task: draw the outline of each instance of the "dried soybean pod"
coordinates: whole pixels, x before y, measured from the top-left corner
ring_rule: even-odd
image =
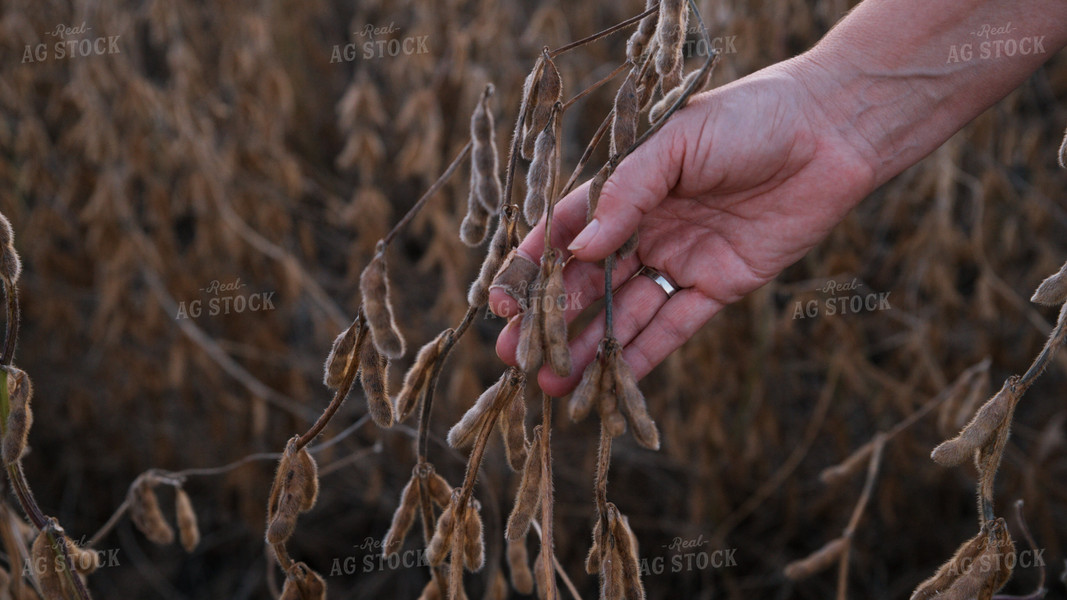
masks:
[[[526,412],[526,404],[523,388],[514,391],[504,410],[502,417],[498,421],[504,444],[506,457],[510,468],[517,472],[522,469],[527,457],[527,444],[525,424]]]
[[[45,528],[38,533],[32,545],[31,552],[32,565],[41,565],[34,570],[44,596],[48,600],[67,598],[68,585],[63,574],[57,568],[56,557],[52,550],[53,544],[49,537],[50,528]]]
[[[662,82],[662,87],[665,93],[678,86],[681,80],[681,72],[683,60],[683,49],[687,27],[688,9],[684,0],[660,0],[659,16],[656,31],[656,36],[659,47],[655,59],[655,66]]]
[[[553,124],[549,122],[547,126],[538,134],[531,164],[527,173],[527,188],[523,208],[525,220],[531,226],[536,225],[544,214],[552,192],[554,176],[555,156],[557,145]]]
[[[21,261],[13,245],[0,247],[0,275],[7,283],[7,285],[14,285],[17,281],[21,273]]]
[[[100,566],[100,553],[90,548],[84,548],[80,547],[72,540],[68,537],[64,537],[66,547],[75,571],[81,575],[89,575],[96,571]]]
[[[612,437],[618,437],[626,431],[626,421],[620,412],[618,406],[618,397],[615,388],[615,375],[616,355],[621,352],[621,348],[616,340],[608,338],[605,356],[605,366],[601,375],[601,382],[598,387],[599,393],[596,401],[598,412],[607,433]]]
[[[547,47],[543,51],[541,62],[541,67],[536,86],[533,90],[532,101],[528,107],[529,112],[521,152],[523,158],[530,160],[536,156],[535,141],[551,121],[555,104],[562,100],[562,80],[554,62],[550,59]]]
[[[612,171],[612,166],[610,162],[602,166],[591,181],[587,197],[587,210],[586,219],[588,223],[593,217],[603,188]]]
[[[511,584],[515,591],[521,594],[528,595],[532,593],[534,584],[533,575],[530,569],[528,553],[525,538],[520,538],[516,540],[507,540],[507,560],[511,578]]]
[[[153,488],[155,481],[148,477],[143,477],[130,489],[129,504],[130,516],[136,527],[152,542],[158,545],[170,545],[174,540],[174,531],[166,520],[160,508],[158,499]]]
[[[495,403],[497,397],[504,388],[507,375],[506,371],[495,383],[485,390],[463,416],[449,431],[447,438],[449,445],[457,449],[465,448],[474,442],[485,418],[490,412]]]
[[[14,234],[12,226],[9,219],[4,214],[0,213],[0,248],[11,246],[14,240]]]
[[[586,368],[578,385],[572,393],[569,405],[570,418],[576,422],[583,420],[589,413],[599,396],[601,383],[603,379],[604,363],[602,358],[603,342],[594,359]]]
[[[827,543],[822,547],[803,559],[791,562],[784,569],[785,576],[794,582],[807,578],[824,570],[836,562],[847,549],[849,544],[849,539],[845,537],[839,537]]]
[[[539,424],[534,430],[530,449],[527,454],[527,460],[524,467],[514,506],[508,518],[505,535],[506,539],[510,541],[524,539],[529,529],[531,521],[539,504],[542,473],[541,449],[542,441],[542,429]]]
[[[476,192],[472,190],[468,202],[468,209],[460,228],[460,240],[469,247],[475,247],[481,244],[485,239],[491,214],[477,197]],[[471,185],[477,185],[473,180]]]
[[[537,596],[539,600],[550,600],[548,596],[548,591],[551,585],[546,578],[546,571],[544,567],[545,556],[543,552],[539,551],[535,559],[533,568],[534,572],[535,584]]]
[[[383,239],[377,243],[375,256],[362,272],[360,282],[364,311],[374,344],[382,354],[389,358],[398,358],[404,354],[405,345],[403,337],[395,321],[392,307],[385,252],[386,247]]]
[[[432,466],[430,466],[431,471],[425,478],[425,483],[429,492],[431,500],[439,506],[443,508],[447,506],[450,500],[453,489],[441,475],[432,470]]]
[[[502,212],[485,258],[480,269],[479,276],[472,284],[469,290],[467,299],[470,306],[479,307],[488,302],[490,285],[493,277],[499,270],[507,254],[513,247],[517,241],[516,228],[516,213],[513,205],[507,205]]]
[[[477,572],[484,566],[485,560],[483,525],[479,512],[478,504],[474,503],[466,509],[462,554],[462,562],[468,571]],[[452,560],[457,561],[456,556]]]
[[[486,593],[485,600],[508,600],[509,596],[507,580],[502,571],[498,569],[494,577],[490,588]]]
[[[614,156],[627,150],[635,143],[637,134],[637,122],[639,110],[636,79],[639,74],[639,67],[634,67],[630,71],[618,90],[614,100],[614,106],[610,144],[610,155]]]
[[[705,87],[710,76],[714,69],[714,65],[702,73],[701,70],[695,70],[686,75],[681,84],[674,87],[652,106],[648,116],[650,124],[653,124],[661,118],[678,100],[689,86],[692,81],[697,80],[696,86],[694,90],[694,94],[700,91]]]
[[[1065,263],[1059,272],[1046,278],[1040,285],[1031,299],[1031,301],[1041,305],[1056,306],[1061,305],[1067,302],[1067,263]]]
[[[600,568],[601,555],[605,546],[604,534],[603,531],[605,518],[597,517],[592,534],[592,545],[587,555],[585,566],[586,573],[592,575],[598,573]]]
[[[366,329],[363,325],[361,317],[357,317],[347,329],[337,336],[334,341],[324,367],[324,384],[331,389],[335,389],[339,387],[347,370],[351,366],[358,369],[358,365],[352,365],[359,355],[358,347],[365,341]]]
[[[635,440],[643,447],[657,451],[661,445],[657,426],[648,413],[646,401],[638,386],[633,372],[623,358],[621,352],[616,352],[613,372],[616,394],[622,399],[622,408],[630,424]]]
[[[268,508],[268,522],[266,538],[270,544],[282,543],[290,537],[295,529],[297,515],[312,508],[317,498],[318,488],[317,465],[305,447],[297,450],[296,443],[298,436],[290,439],[279,465],[272,488]]]
[[[33,422],[33,414],[31,404],[33,389],[32,381],[26,373],[20,369],[10,366],[3,367],[6,374],[7,390],[9,401],[9,413],[2,442],[2,456],[5,464],[9,465],[19,461],[28,443],[28,435]]]
[[[362,388],[367,401],[368,411],[372,418],[379,427],[386,428],[393,426],[395,417],[392,403],[387,391],[388,362],[384,355],[380,354],[374,344],[365,344],[361,347],[360,366],[360,379]]]
[[[281,600],[326,600],[326,586],[323,578],[301,561],[293,564],[288,570],[286,582],[282,591]]]
[[[544,359],[543,336],[543,312],[536,306],[527,306],[520,323],[520,333],[516,353],[517,362],[524,371],[531,371],[540,366]],[[531,302],[543,302],[543,294],[539,296],[531,296]],[[538,277],[538,286],[543,279]],[[540,273],[544,273],[543,265]]]
[[[390,527],[386,534],[382,544],[383,550],[383,556],[387,559],[398,552],[402,546],[405,538],[413,523],[417,512],[420,492],[418,475],[413,475],[402,491],[398,507],[394,513]]]
[[[955,466],[974,456],[975,451],[984,446],[1004,423],[1006,418],[1014,407],[1018,399],[1018,393],[1015,388],[1019,377],[1012,377],[1006,381],[1000,392],[982,406],[971,421],[955,438],[945,441],[934,449],[931,455],[932,459],[943,466]]]
[[[1067,131],[1065,131],[1063,142],[1062,141],[1058,154],[1060,168],[1067,168]]]
[[[655,32],[658,19],[658,13],[654,13],[642,19],[637,29],[627,41],[627,58],[632,62],[637,63]],[[646,11],[658,5],[658,0],[646,0],[645,7]]]
[[[426,554],[428,562],[433,566],[438,566],[443,562],[451,548],[453,535],[455,534],[456,525],[454,515],[455,496],[452,503],[450,502],[438,519],[434,534],[427,547]]]
[[[179,539],[183,548],[188,552],[192,552],[200,542],[200,534],[197,517],[192,505],[190,497],[183,488],[177,487],[175,490],[175,505],[176,517],[179,533]]]
[[[621,515],[614,521],[614,531],[613,536],[618,559],[620,560],[625,597],[630,600],[644,600],[645,592],[640,579],[640,567],[637,546],[637,540],[631,529],[625,516]]]
[[[494,86],[488,83],[471,118],[472,160],[472,187],[471,192],[489,214],[495,214],[499,208],[502,195],[502,188],[499,176],[499,160],[495,138],[495,128],[493,116],[489,106],[489,99],[494,92]],[[476,172],[477,180],[473,177]]]
[[[548,263],[548,270],[542,293],[540,307],[543,312],[543,323],[542,332],[547,361],[554,373],[562,378],[569,375],[572,367],[568,343],[568,334],[565,311],[567,297],[563,282],[562,262],[556,259],[557,253],[552,251],[543,260]]]
[[[444,346],[454,333],[453,329],[449,328],[440,333],[436,338],[422,347],[417,354],[414,362],[405,375],[402,388],[396,399],[396,419],[398,423],[407,419],[415,409],[418,399],[424,394],[431,373],[439,357]]]
[[[500,288],[515,300],[525,301],[528,291],[535,280],[539,271],[539,265],[518,252],[518,248],[512,248],[492,280],[490,288]]]
[[[623,568],[622,565],[623,561],[616,547],[611,547],[601,559],[600,564],[600,573],[601,587],[600,598],[604,600],[611,600],[616,599],[621,600],[625,599],[625,592]]]
[[[524,81],[521,106],[519,118],[522,125],[522,130],[518,131],[518,124],[515,131],[523,137],[520,146],[520,155],[528,161],[532,158],[533,145],[526,149],[526,135],[531,129],[533,109],[538,100],[538,90],[545,63],[545,57],[543,53],[536,61],[533,68]]]
[[[962,544],[948,561],[942,565],[934,575],[920,584],[912,593],[909,600],[928,600],[945,591],[984,550],[989,538],[987,528],[983,528],[977,535]]]
[[[433,574],[429,582],[424,587],[420,595],[417,600],[441,600],[439,585],[436,578],[436,574]]]

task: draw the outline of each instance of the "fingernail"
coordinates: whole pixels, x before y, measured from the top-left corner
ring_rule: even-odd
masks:
[[[600,224],[597,218],[593,218],[587,225],[572,241],[568,248],[571,252],[579,251],[588,245],[596,236],[600,228]]]

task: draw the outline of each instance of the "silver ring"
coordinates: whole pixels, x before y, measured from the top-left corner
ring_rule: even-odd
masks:
[[[674,296],[681,288],[676,285],[663,273],[644,264],[638,272],[638,275],[644,275],[653,281],[666,292],[668,299]]]

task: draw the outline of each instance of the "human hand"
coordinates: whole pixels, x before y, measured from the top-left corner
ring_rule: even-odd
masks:
[[[624,357],[640,379],[725,306],[765,284],[822,240],[855,204],[874,189],[874,170],[840,132],[845,128],[823,109],[815,70],[807,70],[790,61],[771,67],[711,92],[696,96],[652,137],[622,162],[604,186],[593,221],[585,226],[588,181],[556,204],[551,234],[553,247],[569,247],[575,256],[563,273],[570,302],[565,310],[568,322],[604,294],[603,268],[595,263],[619,248],[637,228],[641,238],[636,254],[615,264],[614,335],[624,347]],[[546,366],[537,374],[540,387],[552,396],[563,396],[575,387],[586,365],[593,359],[605,329],[603,312],[569,342],[573,368],[569,377],[559,378]],[[514,365],[520,318],[513,318],[498,337],[497,352],[504,362]],[[537,263],[543,252],[543,220],[522,241],[518,251]],[[643,264],[668,275],[681,289],[671,298],[648,277],[632,277]],[[518,303],[498,287],[493,289],[489,304],[497,314],[510,317],[518,312]]]

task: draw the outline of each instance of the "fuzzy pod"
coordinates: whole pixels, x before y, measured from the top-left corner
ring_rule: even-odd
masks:
[[[28,444],[28,435],[33,422],[33,414],[31,404],[33,389],[32,381],[24,371],[12,366],[5,366],[9,407],[9,412],[6,424],[6,430],[2,440],[2,454],[4,463],[9,465],[19,461]]]
[[[420,595],[417,600],[441,600],[440,588],[436,578],[436,574],[435,573],[424,587]]]
[[[506,458],[511,469],[517,472],[521,470],[527,459],[527,444],[525,423],[526,415],[526,403],[523,390],[519,389],[514,393],[505,408],[502,416],[498,422],[505,449]]]
[[[626,432],[626,421],[619,409],[619,399],[615,387],[615,364],[617,360],[617,355],[621,353],[621,347],[615,339],[606,339],[603,358],[605,365],[601,374],[601,380],[598,386],[599,393],[596,399],[597,410],[606,431],[611,437],[617,437]]]
[[[613,522],[613,538],[622,573],[624,596],[629,600],[645,600],[645,592],[640,579],[640,560],[638,554],[637,539],[629,525],[628,520],[623,514]]]
[[[533,145],[526,149],[526,134],[531,128],[534,107],[538,99],[539,86],[545,66],[545,59],[544,55],[537,57],[533,68],[524,80],[519,118],[523,127],[520,133],[517,123],[515,132],[521,134],[522,142],[520,146],[520,156],[529,161],[532,157]]]
[[[1061,168],[1067,168],[1067,131],[1065,131],[1064,139],[1060,146],[1058,154],[1059,164]]]
[[[531,446],[527,454],[527,460],[523,470],[514,505],[507,521],[505,536],[507,540],[512,541],[525,539],[535,512],[541,499],[541,482],[543,474],[543,467],[541,456],[543,440],[541,426],[537,426],[534,430]]]
[[[72,540],[68,537],[64,537],[66,548],[72,564],[76,573],[85,576],[92,574],[100,567],[100,553],[90,548],[84,548],[80,547]]]
[[[540,551],[535,559],[533,568],[536,593],[539,600],[555,600],[550,598],[550,592],[553,582],[549,580],[545,567],[545,557],[543,551]]]
[[[477,197],[476,192],[472,189],[468,202],[467,212],[461,224],[460,231],[460,240],[469,247],[475,247],[479,245],[485,240],[491,214]],[[472,186],[477,184],[472,181]]]
[[[7,247],[13,245],[14,239],[14,235],[13,228],[8,218],[4,214],[0,213],[0,247]]]
[[[383,552],[383,557],[387,559],[399,551],[409,530],[414,522],[418,510],[419,500],[419,478],[414,474],[402,491],[398,506],[393,515],[390,527],[385,536],[382,544]]]
[[[175,509],[179,535],[179,541],[186,552],[192,552],[199,543],[201,537],[198,525],[198,520],[190,498],[183,488],[179,487],[175,489]]]
[[[595,358],[586,368],[578,385],[572,393],[569,405],[570,418],[576,422],[583,420],[589,413],[599,398],[605,363],[601,356],[603,349],[603,343]]]
[[[961,564],[962,570],[959,576],[944,590],[930,597],[946,600],[991,600],[995,592],[1001,588],[1010,577],[1015,563],[1014,556],[1014,548],[1003,519],[998,519],[992,526],[991,534],[980,533],[984,538],[990,535],[994,538],[987,543],[972,563]]]
[[[422,347],[418,352],[412,365],[404,376],[403,384],[395,402],[397,423],[405,420],[414,412],[419,400],[425,393],[430,376],[439,358],[444,347],[455,331],[450,328],[440,333],[436,338]]]
[[[585,565],[586,574],[593,575],[599,573],[601,556],[606,546],[606,541],[604,538],[604,521],[607,519],[603,518],[598,515],[592,533],[592,544],[586,558]]]
[[[612,171],[612,164],[609,162],[602,166],[595,175],[590,184],[588,189],[586,219],[587,223],[592,220],[604,186]]]
[[[641,446],[653,450],[658,450],[660,446],[660,438],[657,426],[649,415],[645,399],[639,388],[634,374],[629,366],[623,358],[621,352],[614,353],[613,376],[616,392],[621,402],[622,409],[630,425],[635,439]]]
[[[537,83],[530,91],[534,92],[529,96],[528,113],[529,118],[526,123],[521,151],[522,158],[529,160],[534,159],[537,153],[536,146],[536,141],[549,124],[552,118],[554,105],[562,99],[562,80],[554,62],[548,57],[546,52],[539,61],[541,66]]]
[[[544,358],[543,337],[543,312],[528,305],[521,318],[519,339],[516,349],[516,356],[519,366],[525,371],[529,372],[534,370],[542,364]],[[539,276],[538,282],[542,281]]]
[[[677,86],[680,81],[680,76],[683,59],[683,50],[687,27],[688,9],[685,0],[660,0],[660,5],[656,33],[656,38],[659,46],[655,59],[655,68],[662,80],[665,93]]]
[[[471,192],[489,213],[494,214],[499,210],[502,196],[502,187],[499,175],[499,157],[496,144],[494,118],[488,105],[495,88],[489,83],[483,93],[472,115],[470,125],[472,145],[472,188]],[[478,178],[473,178],[476,172]]]
[[[150,541],[158,545],[170,545],[174,540],[174,531],[165,518],[160,507],[157,496],[153,488],[155,482],[146,477],[142,477],[137,484],[131,488],[129,498],[129,511],[131,519],[135,525],[146,537]]]
[[[449,445],[457,449],[468,447],[475,441],[485,419],[490,412],[496,400],[504,385],[505,379],[502,377],[483,392],[471,407],[449,431],[447,438]]]
[[[641,20],[636,31],[631,36],[627,42],[627,59],[636,64],[644,52],[655,33],[658,20],[658,13],[654,13]],[[652,9],[658,5],[658,0],[646,0],[645,7],[645,11]]]
[[[490,246],[481,266],[479,275],[469,289],[467,298],[470,306],[479,307],[487,303],[489,298],[489,290],[494,276],[499,270],[507,255],[513,248],[517,240],[515,225],[515,210],[509,205],[504,208],[491,241]]]
[[[454,501],[444,509],[437,522],[434,533],[426,549],[426,554],[428,562],[433,566],[439,566],[447,556],[452,546],[452,539],[455,533],[456,525],[454,515]]]
[[[637,85],[639,106],[643,108],[647,107],[653,96],[659,81],[659,76],[655,69],[649,67],[652,65],[646,65],[643,69]]]
[[[466,509],[462,550],[462,559],[464,567],[469,571],[474,572],[480,571],[485,563],[485,554],[483,524],[477,504],[473,504]],[[457,560],[454,555],[453,561]]]
[[[515,540],[508,540],[506,556],[513,589],[520,594],[528,595],[532,593],[534,585],[533,574],[530,569],[528,552],[525,537]]]
[[[489,289],[499,288],[518,302],[525,303],[529,290],[536,279],[540,269],[538,264],[518,252],[518,248],[512,248],[494,276]],[[489,306],[490,310],[493,310],[493,306]]]
[[[269,544],[277,544],[285,542],[294,532],[298,514],[310,510],[317,500],[318,489],[318,479],[317,466],[306,447],[296,450],[296,436],[289,441],[279,464],[269,497],[266,539]]]
[[[569,376],[572,369],[571,359],[568,344],[568,331],[565,314],[567,296],[563,281],[563,263],[552,257],[547,257],[548,269],[539,307],[543,312],[542,320],[543,324],[542,333],[544,339],[543,344],[547,361],[553,372],[560,377]]]
[[[0,246],[0,275],[5,281],[7,285],[13,285],[18,281],[22,268],[21,261],[13,245]]]
[[[292,565],[287,572],[287,578],[283,588],[280,600],[326,600],[326,584],[322,577],[302,562],[297,562]]]
[[[378,241],[375,256],[362,272],[360,278],[360,288],[362,295],[364,312],[374,343],[379,352],[390,358],[400,358],[406,349],[404,339],[396,323],[392,307],[384,241]]]
[[[58,568],[59,564],[53,551],[53,544],[48,534],[48,529],[44,529],[38,533],[31,547],[31,556],[32,564],[41,566],[34,570],[44,596],[47,600],[62,599],[70,597],[69,592],[73,592],[67,579],[67,575]]]
[[[942,565],[934,575],[921,583],[910,596],[910,600],[930,600],[947,590],[982,553],[987,545],[989,537],[985,527],[977,535],[963,543],[948,561]]]
[[[374,421],[379,427],[386,428],[391,427],[395,422],[394,409],[387,390],[388,362],[386,356],[380,353],[375,345],[364,343],[361,348],[360,365],[360,379],[362,388],[367,401],[368,411]]]
[[[525,220],[531,226],[536,225],[545,213],[547,205],[551,198],[554,179],[555,157],[557,146],[554,128],[550,122],[536,137],[536,143],[531,164],[527,173],[527,188],[523,208]]]
[[[710,78],[713,68],[709,68],[705,71],[699,70],[695,70],[686,75],[679,85],[675,86],[653,105],[649,112],[648,116],[650,124],[657,122],[679,99],[694,80],[696,81],[694,90],[694,94],[700,92],[707,84],[707,82]]]
[[[850,539],[843,536],[829,542],[805,558],[789,563],[784,570],[785,577],[793,581],[798,581],[807,578],[824,570],[834,564],[848,548]]]
[[[981,407],[972,419],[955,438],[943,442],[932,451],[931,458],[943,466],[955,466],[974,456],[975,452],[987,444],[1005,423],[1018,400],[1018,393],[1015,388],[1018,378],[1012,377],[1007,380],[1001,390]]]
[[[615,97],[610,142],[610,155],[614,156],[626,151],[635,143],[637,136],[637,127],[639,107],[638,101],[637,80],[639,69],[635,67],[630,71],[618,90]]]
[[[424,480],[431,499],[434,503],[443,508],[449,504],[453,489],[442,476],[434,471],[431,471]]]
[[[365,341],[366,329],[362,326],[361,319],[357,317],[349,327],[335,338],[329,354],[324,365],[324,384],[330,389],[337,389],[341,384],[348,368],[358,368],[358,364],[354,364],[359,356],[359,348]]]
[[[509,596],[508,582],[502,571],[498,569],[493,577],[490,587],[485,596],[485,600],[508,600]]]
[[[600,599],[605,600],[627,600],[626,595],[623,567],[623,561],[617,548],[611,547],[600,560]]]
[[[1052,306],[1058,306],[1067,302],[1067,263],[1065,263],[1059,272],[1050,276],[1041,283],[1031,299],[1032,302],[1043,305]]]

